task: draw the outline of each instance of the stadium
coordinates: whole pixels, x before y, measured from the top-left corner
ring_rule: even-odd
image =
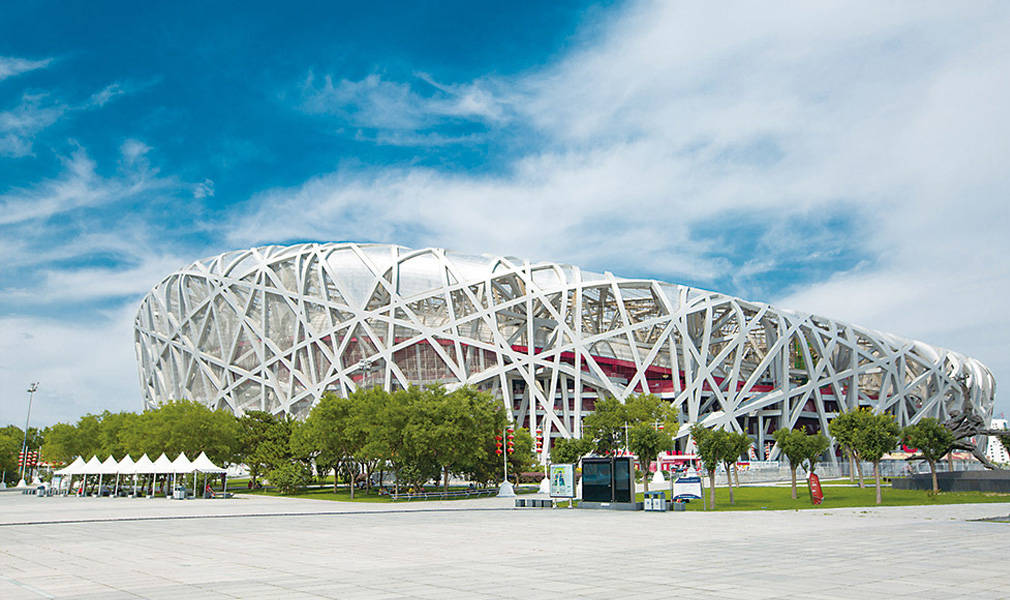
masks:
[[[135,321],[135,342],[145,408],[174,399],[190,399],[239,414],[255,409],[302,418],[326,391],[344,395],[363,387],[380,386],[392,390],[412,385],[476,386],[499,397],[520,428],[542,428],[546,439],[579,436],[582,420],[599,398],[649,392],[667,399],[679,409],[683,425],[677,435],[682,448],[692,422],[749,433],[758,449],[771,448],[771,433],[780,427],[823,431],[839,411],[862,406],[894,414],[902,426],[926,416],[943,419],[966,404],[988,424],[991,418],[996,381],[979,361],[946,349],[818,316],[676,284],[590,272],[569,265],[489,255],[473,256],[435,248],[416,250],[384,244],[327,243],[251,248],[201,260],[165,278],[143,299]]]

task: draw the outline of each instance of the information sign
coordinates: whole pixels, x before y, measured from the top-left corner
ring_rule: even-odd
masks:
[[[553,498],[575,498],[574,464],[551,464],[549,472],[550,474],[550,496]]]

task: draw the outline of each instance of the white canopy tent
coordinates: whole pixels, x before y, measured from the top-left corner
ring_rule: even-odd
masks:
[[[145,475],[154,473],[154,468],[153,463],[146,453],[134,463],[132,471],[135,479],[135,488],[136,488],[136,479],[137,475]],[[153,489],[153,480],[152,482],[152,491]],[[136,489],[134,490],[134,494],[136,494]]]
[[[86,475],[92,475],[101,473],[102,464],[100,460],[94,454],[87,462],[81,472],[81,474]]]
[[[155,491],[155,484],[158,475],[165,475],[166,489],[167,487],[167,475],[174,474],[174,467],[171,461],[164,452],[152,463],[151,472],[154,476],[152,482],[151,496],[153,496]],[[170,497],[170,493],[165,495]]]
[[[145,452],[134,464],[131,471],[134,475],[139,474],[148,474],[153,473],[153,463]]]
[[[173,472],[175,474],[187,474],[191,473],[195,470],[192,465],[192,463],[185,455],[185,453],[180,453],[178,457],[172,462]]]
[[[217,474],[226,473],[228,470],[216,466],[207,456],[205,452],[201,452],[199,456],[192,462],[194,469],[202,473],[211,474]]]
[[[119,482],[120,475],[132,475],[134,478],[134,483],[136,476],[133,470],[135,464],[132,458],[128,453],[118,462],[117,469],[116,487],[114,492],[114,496],[118,496]],[[136,487],[134,484],[134,493]]]
[[[205,452],[201,452],[199,456],[192,462],[195,471],[205,475],[204,482],[204,487],[206,491],[206,475],[215,474],[225,474],[227,470],[219,467],[212,462],[207,456]],[[224,479],[223,493],[227,494],[227,478]]]
[[[55,472],[55,474],[61,476],[61,477],[77,475],[82,473],[86,463],[81,456],[77,456],[69,465]]]
[[[105,475],[109,475],[118,474],[118,463],[111,454],[99,466],[98,496],[102,497],[102,480]]]

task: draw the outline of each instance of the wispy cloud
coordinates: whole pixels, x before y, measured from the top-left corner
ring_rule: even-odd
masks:
[[[62,118],[77,112],[101,109],[116,98],[141,88],[117,82],[109,85],[93,94],[82,102],[75,103],[59,98],[48,92],[27,92],[23,94],[18,104],[7,110],[0,111],[0,156],[13,157],[22,157],[32,155],[34,143],[37,136]],[[0,74],[3,67],[0,62]]]
[[[96,165],[83,147],[78,147],[68,156],[62,158],[63,170],[58,177],[42,181],[30,189],[14,190],[0,195],[0,227],[35,221],[43,221],[59,214],[82,208],[108,204],[133,196],[158,189],[164,189],[178,185],[174,180],[157,178],[157,171],[152,169],[144,157],[149,148],[134,140],[128,140],[122,147],[121,171],[117,177],[106,178],[96,174]]]
[[[337,80],[326,74],[320,81],[311,71],[302,83],[300,109],[309,114],[337,116],[350,127],[399,131],[418,131],[452,120],[495,123],[506,119],[506,109],[501,100],[487,88],[487,82],[478,81],[462,85],[442,85],[426,74],[419,74],[412,83],[396,82],[383,79],[378,73],[357,81],[342,79]]]
[[[0,112],[0,156],[19,157],[31,154],[33,140],[36,134],[59,120],[67,111],[67,105],[53,99],[47,94],[25,94],[18,105],[11,109]]]
[[[50,58],[38,60],[34,60],[16,57],[4,57],[0,56],[0,81],[12,77],[35,70],[45,68],[53,61]]]

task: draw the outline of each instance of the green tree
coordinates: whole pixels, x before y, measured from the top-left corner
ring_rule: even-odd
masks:
[[[630,429],[639,424],[655,425],[660,424],[664,425],[665,430],[674,431],[678,425],[677,420],[677,411],[670,402],[651,394],[635,394],[628,397],[624,402],[612,397],[607,397],[597,401],[593,413],[585,417],[583,424],[583,437],[592,439],[595,451],[602,454],[614,452],[625,446],[626,437],[630,447]]]
[[[123,452],[138,456],[145,453],[154,458],[163,452],[172,457],[184,452],[192,459],[203,451],[213,461],[222,465],[235,461],[240,435],[239,423],[231,413],[223,410],[213,410],[200,402],[181,400],[166,403],[131,418],[116,420],[114,427],[118,432],[117,436]],[[98,435],[101,436],[102,419],[98,417]]]
[[[696,446],[696,451],[709,476],[709,507],[715,510],[715,474],[718,467],[732,447],[728,432],[721,430],[709,429],[699,424],[695,424],[691,428],[690,432]]]
[[[859,487],[864,488],[865,484],[861,466],[863,458],[859,456],[855,446],[855,439],[857,432],[863,428],[865,421],[873,415],[869,410],[864,408],[842,412],[829,423],[829,431],[837,444],[842,447],[849,459],[850,465],[850,481],[857,473]]]
[[[355,479],[359,471],[356,456],[365,445],[366,435],[359,412],[365,395],[373,392],[369,390],[358,390],[345,397],[326,392],[317,405],[313,407],[305,422],[303,431],[299,431],[295,439],[296,447],[303,450],[313,448],[316,462],[334,470],[334,490],[336,492],[341,469],[347,474],[350,485],[350,496],[353,501],[355,494]]]
[[[806,435],[804,452],[808,471],[812,475],[815,471],[817,461],[820,457],[830,446],[830,439],[822,433],[818,433]]]
[[[594,411],[583,419],[583,436],[593,441],[595,453],[605,454],[617,451],[624,445],[624,428],[626,424],[626,416],[623,404],[616,397],[605,397],[596,401]]]
[[[423,401],[423,389],[414,386],[404,390],[397,390],[388,394],[376,405],[362,417],[369,431],[366,442],[367,452],[383,461],[391,467],[394,473],[394,493],[399,494],[400,482],[403,478],[401,472],[409,461],[409,457],[405,443],[404,434],[411,417],[411,407]]]
[[[945,426],[936,419],[927,417],[912,425],[906,426],[901,433],[903,443],[917,449],[922,459],[926,460],[930,467],[932,478],[932,493],[939,493],[936,471],[936,462],[950,451],[954,442],[954,436]]]
[[[23,431],[14,425],[10,425],[0,429],[0,471],[3,475],[2,481],[9,484],[17,483],[18,479],[18,465],[17,460],[23,441]]]
[[[572,463],[577,468],[582,457],[592,451],[593,447],[593,441],[584,437],[578,438],[572,438],[560,438],[555,440],[551,452],[551,462],[558,464]]]
[[[729,488],[729,499],[731,505],[735,504],[734,489],[731,473],[736,474],[737,464],[741,455],[745,453],[752,443],[751,439],[747,434],[740,432],[725,432],[724,449],[722,460],[726,471],[727,481]]]
[[[637,457],[644,473],[643,482],[645,491],[649,491],[649,466],[652,461],[657,458],[660,452],[672,450],[673,446],[673,439],[666,429],[659,430],[651,424],[643,423],[637,423],[630,431],[630,449]]]
[[[783,429],[776,430],[773,434],[780,451],[783,454],[788,458],[790,464],[791,478],[791,496],[793,500],[797,499],[796,475],[797,468],[802,465],[804,461],[808,460],[809,452],[811,446],[807,439],[807,435],[804,431],[798,430]]]
[[[876,503],[880,504],[882,500],[881,493],[879,464],[884,454],[894,450],[900,440],[900,430],[893,415],[885,414],[872,414],[865,421],[855,435],[854,446],[858,456],[873,463],[876,488]]]
[[[294,494],[307,485],[311,478],[311,470],[303,461],[287,461],[278,464],[267,472],[267,476],[272,485],[276,487],[282,494]]]
[[[246,412],[238,420],[238,430],[236,460],[248,466],[252,486],[257,487],[258,479],[290,452],[290,438],[288,428],[282,423],[283,419],[265,411],[251,410]]]

